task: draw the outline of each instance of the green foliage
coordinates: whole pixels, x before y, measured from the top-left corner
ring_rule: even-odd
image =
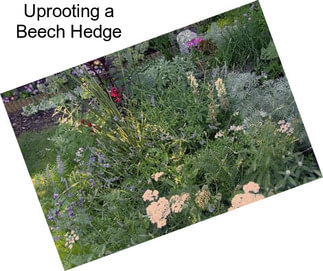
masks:
[[[118,52],[119,53],[113,54],[117,56],[116,57],[114,61],[115,65],[119,67],[127,67],[127,69],[131,69],[135,67],[143,61],[145,52],[147,51],[149,46],[149,42],[147,41],[146,41],[133,46]]]
[[[248,12],[236,19],[235,25],[228,25],[223,28],[218,26],[217,22],[212,23],[209,32],[205,35],[205,39],[209,39],[215,42],[217,46],[217,55],[219,59],[230,67],[235,67],[241,69],[247,66],[255,67],[261,55],[262,48],[266,48],[272,38],[259,5],[255,4],[249,8]]]
[[[303,154],[295,151],[293,143],[298,140],[293,136],[284,134],[278,131],[278,125],[269,121],[265,121],[263,125],[254,125],[250,130],[250,145],[248,149],[249,154],[247,163],[246,174],[247,179],[257,182],[260,186],[264,188],[267,193],[277,193],[297,186],[301,184],[309,182],[319,177],[320,175],[319,171],[315,170],[313,166],[315,163],[312,156],[305,157]],[[304,164],[304,158],[306,161]]]
[[[236,135],[238,138],[225,136],[207,144],[205,148],[203,148],[192,156],[187,158],[184,169],[185,175],[185,179],[188,184],[198,184],[202,187],[206,183],[214,193],[221,193],[224,199],[229,198],[238,183],[241,182],[241,166],[244,161],[245,156],[243,147],[246,139],[243,135]]]
[[[263,72],[269,76],[269,78],[276,78],[284,75],[284,71],[281,64],[279,57],[274,44],[271,40],[267,48],[262,48],[261,52],[260,61],[258,64],[259,66],[257,69]]]
[[[24,157],[30,175],[32,176],[37,173],[44,171],[46,168],[47,164],[51,164],[55,162],[56,158],[56,154],[55,147],[48,139],[56,132],[57,127],[53,127],[41,131],[29,132],[24,134],[18,138],[18,142]]]
[[[263,76],[258,76],[253,73],[228,73],[226,76],[226,83],[228,94],[234,101],[233,110],[240,113],[246,124],[255,121],[262,121],[265,117],[269,117],[275,121],[279,121],[281,119],[286,119],[290,120],[299,118],[299,114],[291,91],[287,79],[284,77],[273,80],[268,80]]]
[[[170,41],[172,37],[172,33],[168,33],[157,37],[153,39],[149,40],[149,44],[152,49],[157,51],[161,52],[164,57],[168,60],[170,60],[174,57],[177,52],[174,46],[172,46],[171,41]]]
[[[167,60],[164,58],[160,58],[148,63],[148,65],[144,65],[139,69],[133,79],[133,83],[137,89],[142,88],[149,88],[153,91],[158,91],[166,87],[174,86],[187,86],[187,77],[186,73],[190,71],[195,72],[196,68],[191,60],[182,56],[177,56],[171,61]]]
[[[62,159],[65,163],[66,168],[68,172],[71,172],[77,163],[74,159],[75,158],[75,154],[80,147],[84,148],[92,146],[95,142],[95,138],[93,134],[87,129],[82,130],[78,129],[73,125],[67,123],[59,125],[55,132],[49,139],[55,147],[56,153],[60,155]]]
[[[216,20],[218,27],[222,29],[227,26],[231,26],[235,24],[242,16],[243,18],[243,14],[248,14],[249,11],[251,7],[251,5],[249,4],[236,9],[230,11],[218,16]]]
[[[47,99],[44,99],[38,102],[34,102],[34,103],[27,106],[23,107],[23,110],[22,115],[26,116],[30,116],[37,113],[41,111],[44,111],[55,108],[58,106],[63,104],[73,99],[73,96],[69,93],[61,93],[59,94],[54,96]]]

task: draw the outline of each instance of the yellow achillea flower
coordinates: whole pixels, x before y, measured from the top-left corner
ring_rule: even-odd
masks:
[[[257,193],[259,192],[260,188],[259,184],[258,184],[254,182],[249,182],[249,183],[243,186],[243,191],[246,193],[250,192]]]
[[[156,182],[157,182],[160,177],[164,175],[164,172],[158,172],[156,173],[151,176]]]
[[[209,190],[204,188],[201,189],[203,190],[198,191],[195,196],[195,203],[202,209],[206,209],[209,202],[211,198],[211,194]]]
[[[157,224],[157,228],[161,228],[165,226],[167,222],[167,218],[171,211],[170,210],[169,202],[165,197],[161,197],[157,202],[153,202],[146,208],[146,212],[152,224]]]
[[[149,189],[147,190],[146,190],[142,197],[144,201],[150,201],[157,200],[158,198],[159,192],[156,190],[153,191]]]
[[[171,211],[175,213],[180,213],[182,210],[185,202],[189,197],[189,193],[185,193],[180,196],[179,195],[175,195],[170,198],[171,207]]]
[[[254,182],[250,182],[242,187],[244,192],[243,194],[238,194],[234,196],[231,202],[231,207],[227,210],[230,211],[236,209],[248,204],[265,198],[264,195],[260,194],[256,194],[259,192],[260,188],[259,184],[258,184]]]
[[[76,234],[74,230],[73,229],[70,233],[68,232],[63,236],[65,236],[66,244],[65,242],[65,247],[70,248],[68,249],[72,249],[75,242],[79,240],[79,236]]]
[[[167,223],[167,218],[171,212],[176,213],[180,213],[184,206],[185,201],[187,201],[189,197],[189,193],[184,193],[180,195],[174,195],[168,200],[164,197],[160,197],[158,201],[153,201],[158,199],[159,192],[156,190],[153,191],[148,189],[142,197],[144,201],[151,201],[150,205],[146,209],[146,213],[152,224],[157,224],[157,228],[163,228]]]

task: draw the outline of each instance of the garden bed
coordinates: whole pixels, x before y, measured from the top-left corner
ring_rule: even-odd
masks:
[[[41,111],[36,114],[27,117],[22,115],[22,111],[21,109],[8,114],[11,124],[17,137],[21,135],[22,133],[32,131],[38,131],[57,125],[57,121],[59,117],[59,115],[57,115],[53,116],[54,112],[54,109],[53,109],[46,111]]]
[[[50,95],[46,93],[40,93],[42,94],[35,95],[35,96],[23,99],[20,99],[16,101],[13,101],[6,103],[5,104],[6,111],[9,113],[13,113],[19,111],[23,109],[23,107],[27,106],[34,103],[50,97]]]

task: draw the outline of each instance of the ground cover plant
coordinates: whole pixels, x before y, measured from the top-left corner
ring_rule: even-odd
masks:
[[[51,98],[24,107],[20,113],[23,121],[34,120],[34,116],[41,112],[55,109],[54,114],[58,121],[56,125],[41,131],[23,133],[17,138],[65,270],[234,209],[308,182],[322,176],[316,160],[268,29],[259,4],[255,2],[251,4],[195,24],[110,55],[96,59],[48,78],[46,85],[55,89]],[[8,102],[14,90],[3,95],[4,102]],[[13,123],[14,130],[19,124],[16,114]]]

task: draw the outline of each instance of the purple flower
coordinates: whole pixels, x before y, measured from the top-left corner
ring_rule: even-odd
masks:
[[[198,46],[203,40],[203,38],[193,38],[193,39],[187,42],[186,44],[188,47],[189,48]]]
[[[33,85],[31,84],[27,84],[29,85],[24,86],[24,88],[28,93],[32,93],[33,91]]]
[[[9,103],[9,98],[5,97],[2,98],[2,99],[4,103]]]
[[[95,185],[96,187],[96,184],[94,180],[93,179],[89,179],[89,182],[91,183],[91,187],[92,189]]]
[[[55,203],[55,206],[61,206],[63,202],[61,201],[59,201]]]
[[[58,211],[60,210],[56,210],[54,211],[56,218],[58,216],[60,212]]]
[[[69,205],[67,209],[68,214],[70,218],[73,218],[75,216],[74,213],[73,208],[72,210],[73,205]]]
[[[54,217],[53,216],[49,214],[47,217],[49,219],[47,220],[54,221]]]
[[[53,237],[54,241],[56,241],[62,238],[59,236],[55,236]]]
[[[79,206],[83,204],[85,200],[83,199],[85,198],[81,197],[78,202],[77,204],[79,205]]]
[[[73,211],[72,208],[74,206],[70,205],[69,205],[67,209],[68,212],[72,212]]]
[[[53,195],[53,199],[56,200],[58,198],[59,194],[58,193],[54,193]]]
[[[69,217],[72,218],[75,216],[73,211],[69,212]]]
[[[243,16],[246,17],[247,17],[247,13],[244,13]]]

